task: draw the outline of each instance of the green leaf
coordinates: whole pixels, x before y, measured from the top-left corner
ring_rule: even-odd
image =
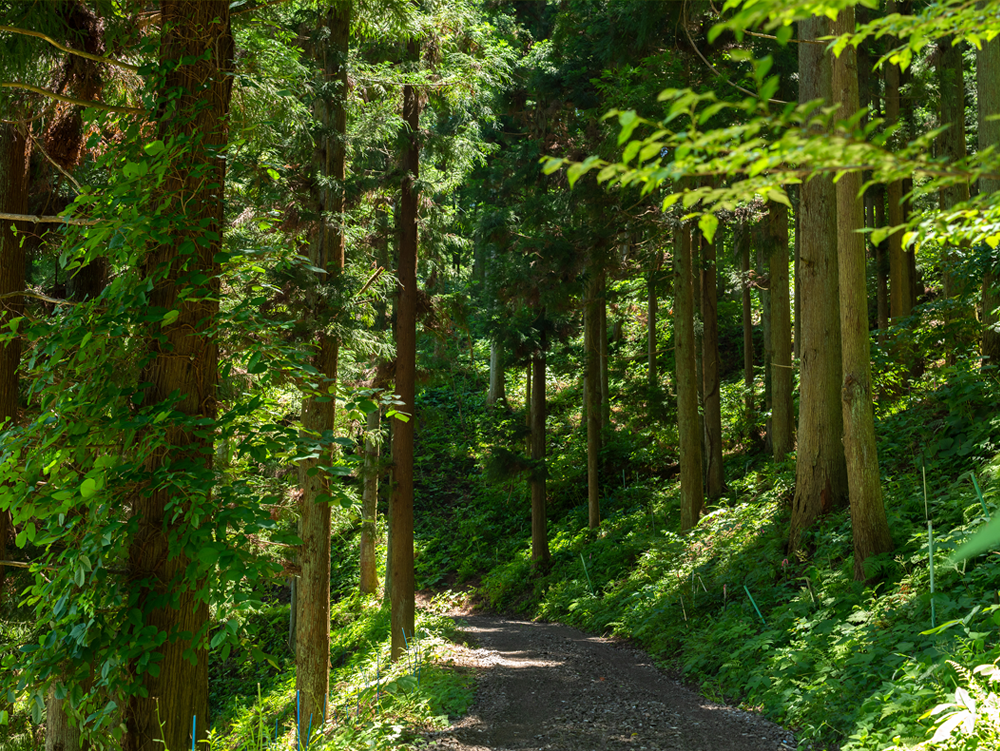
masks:
[[[699,228],[706,239],[711,243],[713,239],[719,224],[718,218],[713,214],[705,213],[699,219]]]
[[[552,174],[557,171],[562,167],[566,160],[553,158],[546,158],[542,168],[543,173],[547,175]]]
[[[280,179],[280,174],[275,170],[271,168],[267,168],[266,172],[267,172],[268,176],[272,178],[277,183]]]
[[[949,559],[950,563],[955,564],[980,554],[1000,544],[1000,515],[995,516],[966,542],[955,551]]]
[[[92,478],[87,477],[80,485],[80,492],[83,498],[86,499],[91,497],[97,492],[97,482]]]
[[[144,148],[145,153],[150,156],[155,156],[164,151],[165,147],[163,140],[156,140],[146,145]]]
[[[207,546],[200,549],[197,555],[199,560],[204,564],[208,566],[214,565],[217,561],[219,557],[219,551],[213,546]]]
[[[642,121],[637,115],[635,110],[628,110],[619,114],[619,124],[621,128],[618,138],[618,145],[620,146],[629,140],[633,131]]]
[[[167,326],[175,322],[179,317],[180,311],[175,309],[166,312],[160,322],[161,327]]]

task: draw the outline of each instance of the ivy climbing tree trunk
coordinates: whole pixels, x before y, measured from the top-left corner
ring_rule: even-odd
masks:
[[[0,123],[0,212],[18,214],[27,213],[27,139],[11,125]],[[25,253],[19,237],[13,232],[9,221],[0,221],[0,331],[6,331],[13,320],[22,317],[25,298],[15,295],[25,288]],[[0,344],[0,432],[17,423],[19,372],[22,343],[20,337],[15,336],[6,344]],[[7,560],[7,543],[11,534],[10,511],[0,510],[0,561]],[[5,567],[0,562],[0,599],[4,591]],[[6,706],[5,700],[0,706]]]
[[[318,279],[312,303],[323,321],[337,314],[330,306],[331,284],[335,284],[345,265],[345,240],[343,224],[346,153],[346,126],[347,64],[352,4],[343,1],[330,3],[315,32],[314,53],[322,75],[312,104],[315,127],[311,193],[319,222],[309,242],[310,264],[324,272]],[[297,584],[295,653],[299,716],[298,737],[304,739],[324,720],[329,687],[330,579],[330,538],[331,534],[330,477],[321,467],[333,464],[333,445],[326,442],[299,464],[300,500],[300,574]],[[317,388],[303,399],[302,422],[304,436],[310,441],[321,442],[334,431],[339,342],[321,329],[318,335],[312,364],[317,374]]]
[[[864,563],[871,556],[892,550],[893,546],[884,507],[874,429],[866,278],[863,205],[859,197],[863,177],[856,171],[841,175],[836,187],[838,214],[837,230],[840,310],[842,345],[842,382],[841,393],[844,430],[844,447],[848,479],[854,548],[854,577],[860,581],[866,580]],[[859,107],[857,65],[853,47],[848,46],[833,63],[833,90],[835,101],[846,116],[855,113]],[[853,32],[855,27],[853,7],[840,11],[831,33],[838,35]]]
[[[406,422],[397,421],[393,429],[392,455],[394,479],[390,500],[392,534],[391,633],[391,659],[397,662],[414,630],[415,602],[413,555],[413,445],[415,406],[416,311],[417,301],[417,239],[418,197],[416,184],[419,177],[419,136],[420,99],[418,90],[412,84],[403,87],[403,116],[407,146],[403,158],[404,173],[400,208],[399,265],[397,276],[399,283],[396,332],[396,390],[400,403],[399,410],[409,416]],[[417,42],[409,42],[408,51],[411,62],[418,59]]]
[[[822,515],[848,504],[847,473],[843,442],[843,419],[840,390],[842,361],[837,248],[837,192],[831,177],[819,175],[801,184],[799,204],[800,251],[798,284],[801,297],[800,390],[796,462],[796,482],[790,523],[788,548],[790,555],[801,549],[803,533]],[[799,44],[799,96],[802,103],[821,99],[828,105],[832,99],[831,59],[824,47],[816,44]],[[823,16],[800,22],[799,33],[802,39],[815,39],[829,34],[829,21]]]
[[[792,353],[788,258],[788,213],[785,205],[773,201],[768,204],[768,253],[770,304],[772,410],[771,427],[771,444],[774,460],[779,461],[794,448],[794,416],[792,386]]]
[[[214,510],[211,498],[213,435],[195,422],[214,422],[217,412],[218,348],[212,331],[219,307],[221,269],[215,258],[222,251],[223,192],[233,49],[228,0],[160,0],[162,31],[160,59],[166,71],[163,90],[173,96],[160,118],[160,137],[187,139],[188,150],[166,175],[159,193],[158,215],[170,219],[166,240],[148,249],[143,268],[150,285],[149,309],[178,312],[175,320],[158,324],[150,338],[150,359],[141,380],[147,383],[145,404],[160,404],[177,395],[171,411],[183,417],[167,424],[165,446],[148,461],[149,486],[136,494],[133,509],[135,531],[128,551],[128,579],[136,588],[146,627],[166,640],[154,650],[161,656],[156,671],[139,672],[146,695],[131,695],[125,714],[126,734],[123,745],[126,751],[143,751],[162,746],[173,749],[192,748],[192,718],[197,717],[197,741],[206,742],[208,726],[208,631],[210,623],[206,581],[191,582],[187,573],[192,561],[183,543]]]
[[[687,226],[678,226],[674,232],[674,332],[675,350],[681,491],[681,531],[689,530],[698,522],[704,498],[701,425],[698,409],[698,392],[695,337],[694,332],[694,283],[691,232]]]

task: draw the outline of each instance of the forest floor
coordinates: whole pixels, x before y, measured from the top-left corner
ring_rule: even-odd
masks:
[[[427,748],[454,751],[514,750],[593,751],[604,749],[711,751],[777,751],[797,748],[794,734],[752,713],[708,701],[655,667],[649,654],[560,624],[521,621],[466,610],[455,614],[465,646],[459,646],[454,664],[477,671],[476,696],[468,714],[447,730],[426,734]]]

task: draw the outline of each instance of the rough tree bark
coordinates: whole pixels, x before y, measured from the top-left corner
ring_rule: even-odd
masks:
[[[506,401],[504,361],[504,353],[501,345],[494,341],[491,345],[490,351],[489,388],[487,399],[487,404],[492,405],[499,401]]]
[[[17,214],[27,213],[27,139],[10,125],[0,123],[0,211]],[[5,330],[9,322],[23,315],[24,298],[10,295],[25,289],[25,253],[19,237],[11,230],[12,222],[2,221],[0,225],[0,330]],[[15,337],[5,345],[0,345],[0,431],[9,428],[17,422],[19,371],[22,343],[20,337]],[[7,543],[11,533],[9,511],[0,511],[0,561],[7,560]],[[0,563],[0,598],[4,590],[5,567]]]
[[[838,211],[837,231],[840,311],[842,346],[842,408],[844,428],[844,446],[847,468],[854,547],[854,573],[856,581],[866,580],[864,563],[871,556],[892,550],[893,545],[884,508],[874,430],[865,258],[863,205],[859,196],[863,178],[858,171],[841,175],[836,187]],[[846,117],[858,110],[858,83],[856,58],[852,47],[848,47],[833,63],[833,85],[834,99]],[[833,35],[852,33],[855,27],[853,7],[839,13],[832,30]]]
[[[392,453],[394,480],[390,501],[393,540],[392,551],[391,616],[391,659],[397,662],[405,647],[405,642],[414,634],[415,600],[413,558],[413,444],[415,409],[415,379],[417,280],[417,234],[418,198],[416,183],[419,177],[419,139],[420,95],[414,86],[408,85],[403,88],[403,118],[407,127],[406,137],[408,145],[403,157],[404,176],[401,196],[396,343],[396,391],[401,402],[400,411],[410,415],[408,421],[395,424],[393,431]],[[419,58],[416,41],[411,41],[408,50],[411,61]]]
[[[218,311],[220,266],[214,259],[221,250],[227,121],[232,82],[230,74],[233,49],[228,0],[161,0],[162,32],[160,58],[167,71],[163,91],[177,93],[174,113],[160,118],[162,138],[198,133],[184,159],[167,174],[159,195],[161,214],[173,220],[172,238],[148,249],[143,270],[152,284],[149,300],[150,309],[178,310],[179,316],[150,339],[151,358],[141,379],[150,384],[144,395],[147,406],[181,395],[172,409],[190,418],[215,420],[219,349],[211,331]],[[209,475],[213,463],[213,437],[175,423],[166,427],[166,447],[149,460],[147,470],[158,481],[137,494],[133,506],[135,529],[128,555],[128,578],[138,589],[146,625],[168,638],[156,651],[162,656],[157,676],[147,671],[141,678],[147,695],[130,697],[125,713],[126,734],[123,745],[126,751],[145,751],[162,746],[173,749],[191,748],[192,716],[198,717],[197,741],[205,742],[208,728],[208,601],[194,597],[202,583],[183,581],[190,559],[176,548],[178,540],[196,522],[185,513],[197,504],[200,515],[211,502],[209,479],[202,488],[174,484],[164,476],[166,464],[188,463]],[[176,64],[182,58],[193,61],[188,64]],[[184,653],[193,651],[193,663]]]
[[[890,321],[910,315],[913,305],[912,290],[913,286],[907,257],[903,250],[902,243],[903,231],[898,230],[887,237],[889,269],[889,311]],[[887,126],[898,125],[900,118],[900,101],[901,75],[899,67],[890,63],[885,64],[885,113]],[[889,225],[895,227],[903,224],[904,219],[902,179],[889,182],[886,187],[887,201],[887,220]],[[886,14],[896,13],[896,0],[887,0]],[[897,133],[894,137],[893,146],[898,148],[900,139]]]
[[[295,654],[296,658],[296,687],[300,703],[299,737],[305,739],[324,717],[329,690],[330,566],[331,513],[329,504],[330,476],[318,468],[333,463],[333,447],[325,446],[318,457],[303,460],[299,465],[300,502],[300,574],[297,581]],[[346,132],[347,65],[351,12],[351,2],[332,2],[317,26],[315,56],[323,76],[312,104],[317,127],[312,167],[313,172],[312,199],[321,221],[309,244],[310,264],[325,271],[320,281],[336,281],[345,264],[345,239],[343,227]],[[318,373],[316,393],[303,399],[302,422],[304,434],[314,441],[334,430],[339,342],[320,332],[312,364]],[[317,296],[313,303],[319,309],[334,314],[327,301]]]
[[[681,531],[691,529],[698,521],[704,499],[701,426],[698,408],[698,392],[695,337],[694,332],[694,283],[691,232],[687,226],[678,226],[674,231],[674,327],[677,397],[677,414],[679,438],[681,493]]]
[[[843,442],[843,416],[840,398],[840,386],[842,365],[837,250],[837,193],[831,177],[819,174],[801,185],[799,203],[800,253],[798,283],[801,296],[800,400],[796,462],[796,487],[790,523],[788,548],[791,555],[802,547],[802,534],[822,515],[848,504],[847,474]],[[828,104],[832,98],[831,59],[823,46],[802,43],[799,47],[799,102],[821,99]],[[815,39],[829,34],[829,20],[815,17],[800,23],[799,32],[802,39]]]
[[[771,348],[771,446],[774,459],[779,461],[794,448],[794,414],[792,388],[792,352],[788,260],[788,219],[787,208],[782,204],[773,201],[768,204],[768,248]]]
[[[749,422],[753,414],[755,405],[754,392],[754,357],[750,262],[750,232],[745,223],[739,223],[734,232],[734,243],[741,265],[742,317],[744,368],[745,403],[747,418]]]
[[[722,427],[719,367],[716,245],[700,234],[702,253],[702,261],[699,281],[701,288],[701,315],[703,323],[702,352],[702,386],[704,415],[705,487],[706,498],[715,500],[721,497],[725,489],[722,444]]]

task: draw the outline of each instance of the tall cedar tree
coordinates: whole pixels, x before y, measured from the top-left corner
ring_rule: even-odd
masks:
[[[903,230],[899,230],[888,236],[889,274],[889,308],[890,321],[909,315],[913,307],[912,286],[909,264],[902,245]],[[885,111],[886,127],[896,125],[900,122],[901,93],[901,72],[899,66],[887,62],[884,67],[885,83]],[[903,180],[893,180],[886,186],[887,200],[887,223],[894,228],[904,223],[903,197]],[[891,14],[897,12],[895,0],[887,0],[886,14]]]
[[[802,534],[822,515],[846,505],[848,501],[847,475],[843,442],[843,415],[840,400],[840,385],[842,364],[837,252],[837,193],[831,176],[817,175],[800,186],[799,217],[800,253],[798,279],[801,324],[799,416],[796,459],[796,486],[789,531],[789,552],[794,553],[802,547]],[[831,56],[822,45],[799,44],[799,98],[801,103],[822,99],[827,105],[832,99]],[[823,16],[800,22],[799,33],[802,39],[815,39],[829,34],[829,21]]]
[[[855,170],[842,175],[836,185],[838,213],[837,229],[840,313],[842,344],[842,407],[844,427],[844,448],[847,467],[854,548],[854,577],[860,581],[866,580],[864,562],[871,556],[892,550],[893,545],[884,508],[874,428],[865,260],[864,217],[861,197],[862,175]],[[859,107],[857,64],[854,48],[849,45],[833,63],[833,90],[835,102],[846,116],[855,113]],[[834,35],[849,33],[855,30],[854,9],[848,8],[839,14],[831,30]]]
[[[403,156],[403,177],[401,193],[399,245],[397,278],[399,282],[396,329],[396,390],[400,404],[400,411],[409,415],[408,420],[394,424],[392,438],[393,484],[390,500],[390,526],[392,531],[390,603],[391,611],[391,660],[398,660],[414,630],[415,607],[413,533],[413,446],[415,411],[415,383],[417,280],[417,237],[419,160],[420,148],[419,133],[420,93],[413,85],[403,87],[403,117],[406,127],[405,135],[407,146]],[[419,54],[417,42],[411,41],[408,45],[409,60],[416,61]]]
[[[794,416],[792,386],[792,356],[788,255],[788,219],[787,208],[782,204],[771,200],[768,205],[767,257],[769,271],[771,354],[771,444],[774,460],[779,461],[794,448]]]
[[[715,500],[721,497],[725,489],[723,458],[719,350],[717,284],[717,249],[715,244],[699,233],[702,249],[702,260],[699,283],[701,287],[701,316],[703,324],[702,351],[702,387],[704,411],[705,490],[708,499]]]
[[[545,568],[550,560],[550,554],[547,537],[547,502],[545,457],[546,453],[546,354],[546,338],[543,332],[538,350],[533,354],[530,367],[531,383],[530,435],[531,457],[534,464],[531,482],[532,526],[532,537],[531,558],[533,566]],[[544,321],[544,310],[539,316],[539,322]]]
[[[0,213],[23,214],[27,208],[27,144],[25,136],[11,125],[0,123]],[[21,239],[13,232],[11,221],[3,220],[0,224],[0,329],[6,328],[10,322],[23,314],[24,298],[17,294],[25,289],[25,254]],[[21,339],[17,336],[5,345],[0,344],[0,430],[5,430],[17,422],[19,367],[21,352]],[[7,560],[7,542],[10,535],[10,511],[0,511],[0,561]],[[5,567],[0,562],[0,598],[4,590]]]
[[[175,321],[161,327],[159,336],[150,339],[151,358],[143,376],[146,404],[159,404],[179,394],[174,410],[190,419],[187,425],[170,424],[166,429],[168,446],[149,461],[150,476],[165,475],[168,461],[178,477],[211,475],[213,438],[189,423],[195,420],[215,421],[217,412],[218,348],[211,332],[218,312],[221,268],[215,258],[222,251],[223,193],[228,112],[231,93],[233,46],[228,0],[161,0],[161,63],[165,71],[164,94],[170,92],[172,111],[161,113],[159,134],[162,139],[180,138],[189,144],[188,152],[165,177],[159,198],[163,215],[171,217],[175,225],[170,239],[148,249],[144,272],[154,286],[149,295],[150,308],[179,312]],[[164,480],[136,494],[133,510],[137,526],[129,549],[128,578],[139,586],[148,625],[165,636],[157,673],[144,673],[145,696],[131,696],[126,712],[125,751],[146,751],[162,745],[171,749],[191,748],[192,717],[198,717],[197,740],[207,740],[208,716],[208,599],[195,598],[195,584],[181,582],[191,561],[176,546],[191,518],[175,511],[193,504],[191,487]],[[209,489],[196,489],[207,505]],[[189,472],[175,472],[187,464]]]
[[[596,268],[596,262],[592,262],[591,272],[586,287],[584,339],[585,355],[585,410],[587,425],[588,517],[590,529],[600,525],[600,507],[599,464],[601,445],[601,414],[600,410],[601,390],[600,361],[601,357],[599,331],[601,322],[600,303],[603,273]]]
[[[329,504],[330,476],[319,467],[332,465],[332,447],[328,445],[314,458],[305,459],[299,465],[301,537],[300,561],[301,571],[297,585],[295,650],[296,656],[296,689],[300,698],[299,737],[305,738],[326,712],[326,700],[329,690],[330,566],[331,509]],[[333,2],[316,30],[315,53],[323,79],[312,105],[316,128],[313,162],[312,196],[320,221],[309,245],[310,264],[326,272],[321,277],[334,282],[345,266],[345,238],[343,224],[346,153],[346,127],[347,65],[351,12],[351,2]],[[339,344],[337,340],[321,330],[312,364],[317,372],[317,393],[303,400],[302,428],[309,439],[318,440],[333,432]],[[319,310],[332,313],[326,300],[313,300]]]
[[[694,284],[691,229],[686,225],[679,225],[674,232],[674,270],[675,274],[674,327],[675,354],[681,490],[681,531],[690,529],[698,522],[703,502],[702,445],[701,426],[698,408],[698,392],[695,337],[694,332]]]

